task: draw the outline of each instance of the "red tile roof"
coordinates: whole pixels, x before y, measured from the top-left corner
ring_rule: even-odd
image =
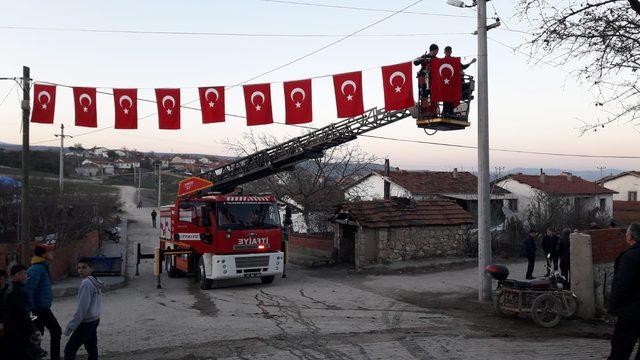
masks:
[[[454,172],[432,171],[403,171],[391,171],[389,177],[391,181],[407,190],[413,194],[477,194],[477,177],[470,172],[458,171],[454,179]],[[497,186],[493,186],[492,193],[496,195],[508,194],[508,191]],[[384,176],[384,171],[380,170],[374,172]]]
[[[571,176],[571,182],[567,175],[545,175],[543,184],[540,175],[530,175],[514,174],[507,177],[522,183],[526,184],[536,189],[552,194],[578,195],[597,194],[616,194],[617,192],[598,185],[594,182],[588,181],[576,176]]]
[[[393,198],[389,200],[364,201],[343,203],[338,209],[338,218],[342,215],[348,215],[362,226],[374,228],[397,227],[432,226],[455,225],[474,223],[471,215],[454,202],[443,200],[435,200],[413,201],[403,198]]]
[[[622,172],[616,175],[610,175],[605,177],[598,180],[596,181],[599,183],[606,182],[624,176],[629,175],[633,176],[640,177],[640,171],[635,171],[634,170],[630,171]]]

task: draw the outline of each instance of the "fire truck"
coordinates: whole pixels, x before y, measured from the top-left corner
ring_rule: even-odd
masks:
[[[409,117],[415,118],[417,127],[434,131],[460,130],[469,126],[468,111],[472,95],[461,102],[453,114],[443,116],[441,111],[421,115],[419,107],[389,111],[373,108],[356,117],[348,118],[230,162],[200,175],[181,181],[176,204],[162,207],[160,215],[160,268],[164,260],[169,277],[194,273],[201,289],[209,289],[215,280],[238,278],[260,278],[263,283],[272,283],[277,275],[282,274],[285,260],[283,249],[283,234],[276,198],[271,195],[241,195],[233,194],[238,186],[274,174],[293,169],[298,162],[322,157],[325,150],[348,142],[363,134]],[[464,82],[473,91],[473,78],[466,76]]]

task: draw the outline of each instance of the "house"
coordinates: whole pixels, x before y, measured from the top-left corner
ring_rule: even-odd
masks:
[[[211,160],[206,157],[201,157],[203,158],[198,159],[198,163],[199,162],[203,164],[211,164],[212,162]]]
[[[613,197],[613,201],[636,201],[640,200],[638,196],[640,192],[640,171],[629,171],[618,174],[605,177],[597,181],[598,184],[606,188],[613,190],[617,192]]]
[[[315,233],[324,233],[331,232],[333,227],[329,220],[336,206],[344,202],[344,193],[337,190],[329,190],[321,189],[309,195],[297,194],[286,195],[279,198],[281,220],[285,218],[286,207],[290,207],[292,214],[292,230],[296,233],[302,234]]]
[[[120,157],[125,157],[129,154],[125,151],[121,150],[114,150],[114,153]]]
[[[138,161],[132,161],[119,159],[115,161],[114,162],[113,164],[116,170],[126,170],[136,168],[140,168],[140,162]]]
[[[384,199],[384,186],[385,180],[389,181],[390,187],[390,196],[405,197],[415,200],[442,199],[452,200],[477,219],[477,178],[473,173],[455,170],[451,172],[443,171],[408,171],[396,169],[395,171],[389,171],[389,177],[385,176],[383,170],[375,170],[346,189],[345,198],[350,201]],[[503,201],[511,198],[511,194],[503,188],[493,185],[491,191],[492,226],[500,224],[504,221],[504,214],[502,213]]]
[[[597,209],[610,219],[613,214],[613,196],[617,192],[568,173],[553,176],[547,175],[541,170],[540,175],[510,174],[496,181],[497,185],[511,192],[515,196],[506,204],[518,218],[525,220],[530,204],[534,203],[539,193],[558,197],[565,199],[581,213],[591,212]]]
[[[79,167],[75,168],[75,171],[78,175],[83,176],[90,177],[97,176],[101,174],[101,170],[99,166],[93,163],[85,163]]]
[[[333,219],[335,226],[334,246],[337,251],[337,261],[353,263],[357,270],[372,264],[394,261],[450,256],[461,256],[466,254],[469,229],[473,223],[473,217],[453,201],[443,200],[415,200],[404,198],[393,197],[387,200],[347,202],[339,207]]]
[[[112,175],[115,173],[114,169],[114,165],[109,161],[105,159],[99,158],[93,158],[89,159],[82,160],[81,166],[88,165],[95,165],[100,169],[100,173],[97,175]],[[88,175],[82,175],[85,176],[90,176]],[[78,172],[78,169],[75,170]]]
[[[93,149],[89,150],[89,154],[100,157],[108,157],[107,153],[110,150],[104,147],[94,147]]]

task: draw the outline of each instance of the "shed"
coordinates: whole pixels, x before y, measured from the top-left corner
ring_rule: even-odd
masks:
[[[357,270],[372,264],[385,262],[449,256],[465,256],[469,229],[473,222],[472,216],[455,202],[446,200],[426,200],[414,201],[410,199],[392,197],[392,199],[354,202],[345,203],[339,206],[333,220],[336,227],[334,245],[338,252],[338,261],[354,263]]]

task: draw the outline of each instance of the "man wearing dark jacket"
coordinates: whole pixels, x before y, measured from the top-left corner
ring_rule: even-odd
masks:
[[[533,273],[535,262],[535,251],[536,253],[535,237],[537,233],[534,229],[530,229],[529,234],[524,243],[524,255],[528,260],[528,265],[526,275],[526,279],[533,279]]]
[[[558,237],[551,228],[548,228],[545,234],[542,239],[542,244],[543,250],[547,264],[547,271],[546,276],[550,276],[551,264],[553,261],[553,269],[554,271],[558,269],[558,247],[559,239]]]
[[[7,355],[8,359],[15,360],[31,359],[35,357],[31,353],[31,344],[30,340],[34,329],[33,328],[27,307],[27,297],[23,287],[27,277],[26,267],[22,265],[14,265],[10,271],[12,278],[12,283],[6,293],[6,309],[4,318],[8,349]]]
[[[558,245],[559,268],[561,273],[564,278],[563,283],[563,289],[570,289],[570,273],[569,275],[570,267],[570,241],[571,229],[566,228],[562,231]]]
[[[626,234],[626,241],[631,246],[616,258],[608,311],[612,315],[617,316],[616,327],[611,342],[610,360],[629,359],[640,336],[640,223],[633,223],[628,228]]]

